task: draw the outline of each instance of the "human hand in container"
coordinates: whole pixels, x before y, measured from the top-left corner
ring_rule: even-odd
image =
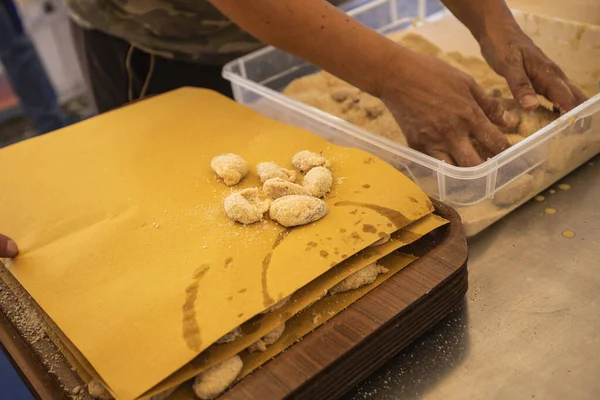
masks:
[[[567,112],[587,100],[582,91],[568,79],[564,72],[537,47],[531,39],[520,28],[504,0],[489,0],[483,1],[461,0],[442,0],[445,5],[467,26],[480,45],[482,54],[488,63],[497,73],[505,78],[514,97],[524,109],[534,109],[539,106],[539,102],[536,93],[542,94],[552,102],[562,113]]]
[[[410,51],[346,15],[323,0],[256,0],[252,2],[241,2],[234,0],[208,0],[246,31],[263,41],[315,64],[339,78],[384,101],[407,136],[409,145],[425,153],[450,163],[465,167],[474,166],[482,162],[471,141],[476,141],[490,153],[495,155],[509,146],[508,141],[491,122],[501,125],[516,124],[497,102],[485,95],[473,79],[442,61]]]
[[[518,116],[505,111],[498,101],[488,96],[472,77],[436,58],[403,49],[398,51],[398,56],[390,60],[394,73],[386,78],[387,83],[381,94],[382,99],[401,127],[409,145],[413,148],[451,164],[466,167],[476,166],[483,161],[473,145],[474,140],[489,153],[498,154],[509,147],[508,141],[496,125],[514,129],[519,121]]]
[[[16,244],[13,240],[6,236],[0,233],[0,258],[13,258],[17,256],[19,250]]]
[[[500,26],[482,36],[479,41],[484,58],[495,71],[506,79],[514,96],[519,102],[523,108],[530,109],[536,108],[539,104],[536,93],[540,93],[554,103],[561,113],[566,113],[588,99],[579,88],[567,78],[564,72],[537,47],[534,43],[520,28],[515,22]]]

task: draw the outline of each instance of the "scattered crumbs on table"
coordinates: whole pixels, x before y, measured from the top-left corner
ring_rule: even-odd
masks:
[[[574,238],[576,233],[570,230],[564,230],[561,234],[563,237],[568,238]]]

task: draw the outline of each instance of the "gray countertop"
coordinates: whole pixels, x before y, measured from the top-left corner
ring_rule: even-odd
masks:
[[[600,157],[596,157],[560,182],[570,185],[570,189],[562,190],[555,184],[555,193],[543,192],[545,200],[529,202],[470,241],[469,290],[463,306],[411,345],[348,395],[350,399],[600,399]],[[567,230],[574,231],[575,237],[566,239],[561,233]],[[547,207],[557,211],[552,215],[545,213]]]

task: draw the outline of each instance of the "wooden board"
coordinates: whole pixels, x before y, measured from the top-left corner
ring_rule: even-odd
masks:
[[[451,221],[451,224],[423,238],[403,251],[422,257],[402,270],[357,302],[245,379],[222,396],[222,400],[253,399],[330,399],[339,397],[374,371],[412,341],[442,319],[450,312],[459,306],[467,290],[467,244],[458,216],[454,210],[439,203],[435,203],[438,213]]]
[[[407,250],[421,258],[402,270],[380,286],[228,391],[221,399],[278,399],[289,398],[312,399],[329,399],[338,397],[366,377],[417,337],[438,322],[459,305],[467,290],[467,244],[458,215],[450,208],[436,201],[437,212],[452,223],[416,242]],[[0,266],[0,341],[34,391],[41,399],[90,398],[85,392],[73,394],[85,382],[56,345],[51,322],[16,282],[11,280],[3,266]]]

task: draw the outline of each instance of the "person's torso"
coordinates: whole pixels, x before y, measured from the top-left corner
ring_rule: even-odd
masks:
[[[96,29],[120,38],[145,51],[165,57],[210,64],[223,64],[230,60],[260,48],[263,44],[242,30],[205,0],[65,0],[71,16],[78,24],[86,28]],[[342,0],[331,0],[330,3],[340,3]]]

